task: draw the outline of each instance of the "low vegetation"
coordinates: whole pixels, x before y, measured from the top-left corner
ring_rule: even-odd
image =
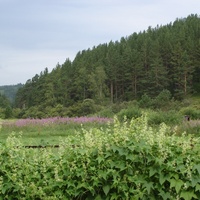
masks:
[[[104,128],[96,127],[81,130],[67,136],[59,142],[60,148],[56,149],[51,148],[33,149],[24,148],[22,140],[23,134],[14,133],[9,136],[6,141],[0,145],[0,199],[7,199],[97,199],[176,199],[183,199],[187,200],[200,198],[200,158],[199,153],[200,147],[199,138],[184,133],[177,135],[176,128],[172,128],[163,123],[155,128],[148,125],[148,117],[144,115],[140,117],[129,121],[125,120],[121,123],[116,117],[113,123]]]
[[[100,128],[104,129],[107,125],[107,123],[114,121],[112,118],[98,117],[76,117],[72,118],[64,117],[66,118],[57,117],[52,118],[36,119],[29,119],[7,120],[2,120],[2,127],[0,135],[1,142],[5,142],[7,137],[13,132],[19,133],[23,135],[21,139],[25,145],[58,145],[59,141],[63,139],[68,136],[73,135],[77,132],[81,131],[83,128],[88,130],[93,127]]]

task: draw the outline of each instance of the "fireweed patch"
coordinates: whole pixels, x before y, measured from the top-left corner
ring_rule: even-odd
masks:
[[[60,142],[60,147],[56,153],[50,148],[38,150],[29,149],[25,149],[18,138],[14,135],[8,138],[5,144],[0,146],[0,199],[85,199],[128,199],[183,199],[187,200],[200,198],[200,158],[199,151],[200,147],[198,138],[193,138],[184,134],[178,137],[175,129],[171,130],[168,126],[162,123],[158,129],[154,129],[147,125],[147,116],[142,117],[126,122],[120,123],[115,117],[113,125],[105,129],[97,128],[93,128],[89,130],[84,129],[80,132],[70,135]]]
[[[62,117],[52,117],[54,118],[36,119],[21,119],[14,122],[7,122],[7,125],[14,125],[18,127],[20,127],[32,125],[43,125],[60,124],[64,124],[75,123],[79,124],[90,123],[105,123],[110,122],[113,120],[109,118],[95,117],[75,117],[71,118],[67,117],[60,118]]]

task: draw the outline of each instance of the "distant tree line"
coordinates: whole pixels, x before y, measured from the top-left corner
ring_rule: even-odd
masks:
[[[4,95],[0,93],[0,119],[3,118],[8,118],[12,117],[12,109],[11,104],[7,97]]]
[[[15,101],[15,97],[18,90],[20,88],[24,85],[20,83],[19,84],[13,85],[6,85],[0,86],[0,94],[5,95],[11,103],[14,103]]]
[[[15,106],[25,111],[21,114],[26,116],[31,113],[37,112],[48,114],[50,109],[53,116],[62,112],[66,115],[73,112],[83,114],[85,110],[92,109],[93,105],[105,105],[105,104],[136,100],[141,98],[145,94],[152,98],[158,95],[164,90],[168,90],[175,99],[182,99],[188,95],[195,93],[200,93],[200,16],[192,14],[185,18],[177,19],[172,23],[166,25],[158,26],[154,28],[150,27],[145,31],[133,34],[127,37],[123,37],[118,41],[101,44],[91,49],[85,50],[78,52],[73,62],[68,59],[61,65],[59,64],[50,72],[46,69],[38,75],[37,73],[32,79],[27,81],[25,85],[18,90],[16,97]]]

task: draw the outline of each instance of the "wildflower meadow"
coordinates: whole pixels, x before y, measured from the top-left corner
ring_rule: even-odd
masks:
[[[13,120],[7,120],[2,122],[2,127],[0,137],[1,141],[5,142],[5,140],[10,133],[15,132],[17,136],[19,134],[23,135],[21,138],[26,145],[46,145],[50,144],[54,145],[58,145],[59,141],[70,135],[74,135],[75,132],[81,132],[83,128],[88,130],[94,127],[105,128],[108,124],[113,122],[113,118],[97,117],[75,117],[71,118],[67,117],[54,117],[50,118],[36,119],[32,118]]]

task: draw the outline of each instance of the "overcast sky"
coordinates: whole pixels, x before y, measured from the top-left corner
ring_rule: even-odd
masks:
[[[68,57],[72,62],[78,51],[91,48],[100,44],[118,40],[122,37],[128,36],[135,32],[146,30],[149,26],[154,27],[157,25],[164,25],[174,21],[178,18],[186,17],[191,14],[200,14],[200,0],[32,0],[0,0],[0,85],[8,85],[20,83],[25,83],[26,81],[42,71],[47,67],[51,71],[58,63],[63,64]]]

